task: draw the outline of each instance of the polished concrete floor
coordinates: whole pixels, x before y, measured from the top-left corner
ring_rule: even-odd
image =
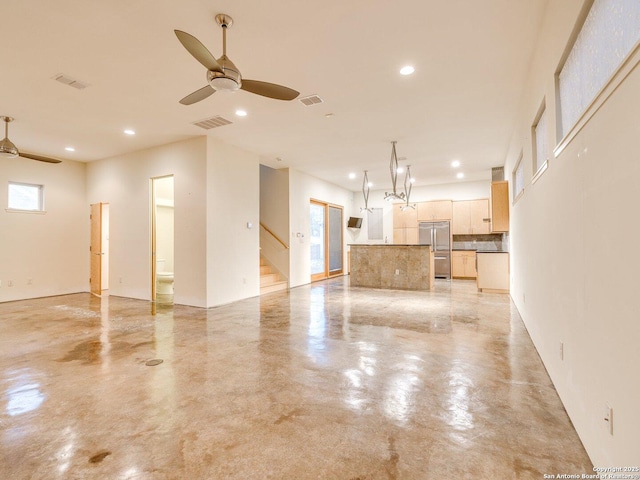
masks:
[[[180,306],[153,309],[148,302],[114,297],[102,299],[80,294],[0,304],[0,479],[318,479],[542,479],[544,474],[593,473],[591,464],[569,420],[517,312],[507,295],[476,293],[474,282],[438,281],[434,292],[390,291],[348,287],[348,278],[340,278],[207,310]],[[162,360],[161,364],[148,366],[148,360]]]

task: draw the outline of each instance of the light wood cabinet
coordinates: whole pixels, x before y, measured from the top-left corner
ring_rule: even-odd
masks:
[[[428,221],[447,220],[451,220],[452,216],[452,200],[443,200],[441,201],[437,201],[421,202],[417,204],[417,215],[418,221]]]
[[[490,201],[491,211],[491,233],[501,233],[509,231],[509,204],[508,181],[499,181],[491,183],[491,197]]]
[[[393,205],[393,228],[405,228],[407,227],[412,228],[418,228],[417,209],[408,208],[403,211],[400,205]]]
[[[414,244],[418,244],[418,227],[402,227],[400,228],[394,228],[393,239],[393,244],[408,244],[412,245]]]
[[[476,251],[452,251],[452,278],[477,278],[476,265]]]
[[[454,201],[452,205],[452,234],[457,235],[467,235],[472,234],[477,235],[490,233],[489,208],[489,201],[486,199],[479,200],[459,201]]]
[[[505,293],[509,292],[509,254],[506,252],[498,253],[477,253],[477,286],[480,291],[487,292],[494,292]]]

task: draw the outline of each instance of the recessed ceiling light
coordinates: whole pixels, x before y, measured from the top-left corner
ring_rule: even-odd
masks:
[[[460,179],[464,178],[464,173],[460,172],[459,173],[458,172],[456,176],[459,180]]]
[[[75,150],[75,148],[70,146],[66,146],[68,147],[65,147],[65,150],[70,152],[74,152]]]
[[[235,112],[236,115],[242,117],[247,116],[247,112],[245,110],[239,109]]]
[[[330,118],[334,116],[334,113],[326,113],[325,116],[326,118]]]
[[[400,174],[404,173],[404,168],[402,167],[398,167],[396,171],[397,171],[398,174]]]
[[[353,173],[349,173],[348,177],[350,178],[348,179],[354,179],[356,178],[356,174],[352,172]]]
[[[124,134],[129,135],[135,135],[135,131],[131,129],[125,129],[124,132]]]
[[[460,166],[461,164],[462,163],[458,160],[455,160],[451,162],[451,166],[454,168],[456,168]]]
[[[400,74],[403,75],[410,75],[414,73],[415,72],[415,68],[413,66],[409,65],[405,66],[400,69]]]

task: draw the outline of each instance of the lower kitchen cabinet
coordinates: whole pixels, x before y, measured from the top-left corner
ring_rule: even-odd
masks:
[[[452,278],[477,278],[476,263],[476,251],[452,251]]]
[[[509,253],[505,252],[477,252],[477,284],[478,290],[484,292],[509,293]]]

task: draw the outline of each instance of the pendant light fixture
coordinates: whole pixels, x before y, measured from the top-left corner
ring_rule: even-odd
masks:
[[[360,212],[365,211],[372,212],[372,209],[368,207],[368,200],[370,191],[370,187],[368,177],[367,170],[364,171],[364,172],[362,188],[364,203],[365,206],[360,208]]]
[[[406,201],[404,205],[399,208],[404,211],[410,208],[416,210],[416,204],[410,204],[410,196],[414,179],[412,177],[410,171],[410,165],[407,165],[406,169],[406,173],[404,183],[404,187],[405,191],[404,193]]]
[[[398,193],[396,188],[397,184],[397,177],[398,163],[396,151],[396,141],[392,141],[392,149],[389,167],[390,171],[391,178],[392,184],[392,192],[385,192],[384,200],[391,201],[396,200],[405,201],[405,192]]]

